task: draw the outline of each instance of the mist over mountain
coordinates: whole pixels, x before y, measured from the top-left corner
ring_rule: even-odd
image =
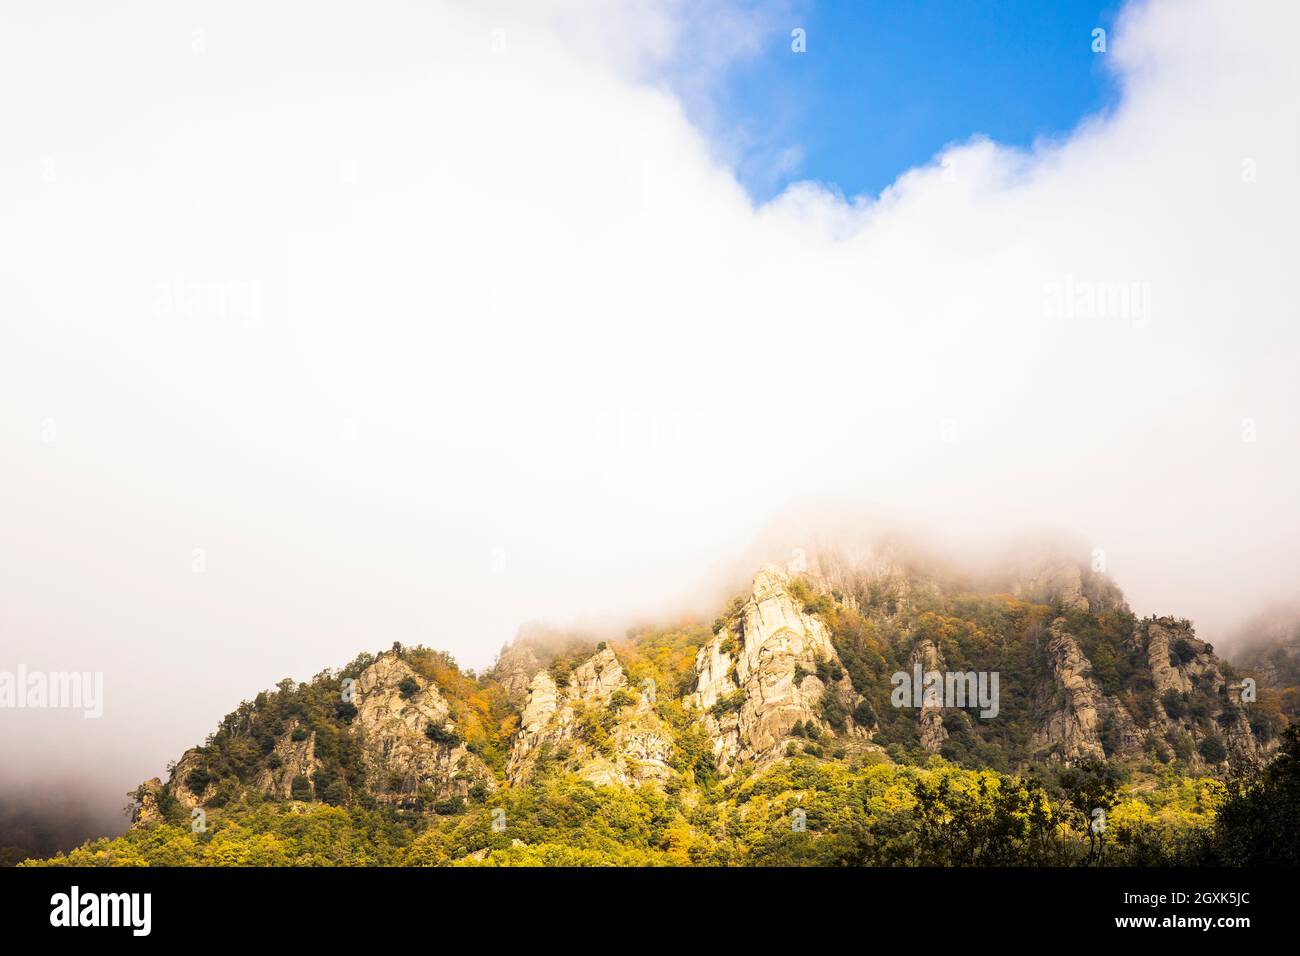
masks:
[[[655,786],[699,794],[758,767],[781,774],[788,744],[828,775],[898,774],[913,791],[931,757],[958,774],[1062,772],[1097,754],[1165,784],[1219,779],[1235,757],[1264,767],[1297,711],[1287,629],[1254,616],[1297,597],[1300,376],[1293,282],[1300,219],[1298,6],[1179,0],[1124,3],[1092,65],[1119,89],[1116,103],[1028,146],[1006,145],[973,127],[869,196],[801,180],[762,202],[747,192],[719,106],[724,78],[763,50],[789,51],[797,4],[591,3],[326,5],[304,12],[233,0],[194,16],[181,4],[149,0],[116,10],[74,1],[58,18],[14,12],[0,32],[0,257],[0,669],[103,675],[103,717],[50,708],[0,711],[0,798],[13,839],[41,855],[98,830],[143,780],[163,826],[179,827],[188,802],[242,828],[257,813],[409,812],[392,846],[428,833],[439,863],[487,848],[450,831],[488,818],[479,786],[531,799],[528,778],[644,783],[630,761],[668,768]],[[1001,724],[958,715],[904,721],[879,697],[893,673],[920,665],[1005,674]],[[740,652],[748,604],[776,603],[802,636],[775,677]],[[334,712],[340,670],[370,681],[407,731]],[[679,807],[697,859],[730,862],[740,850]],[[679,709],[608,708],[614,688],[634,697],[649,675]],[[1195,782],[1143,806],[1153,814],[1199,806]],[[726,819],[738,793],[710,791],[702,803]],[[531,700],[537,665],[557,683]],[[374,756],[388,745],[405,755],[392,769]]]
[[[0,795],[0,866],[12,866],[30,857],[40,857],[68,851],[91,839],[123,832],[129,824],[129,816],[123,811],[128,802],[119,795],[85,788],[84,782],[74,778],[55,781],[41,780],[39,784],[24,788],[10,784]]]
[[[1285,697],[1260,695],[1179,617],[1137,617],[1108,575],[1041,541],[995,566],[943,559],[892,534],[794,550],[785,564],[765,563],[709,622],[690,615],[613,634],[537,626],[524,630],[483,673],[465,669],[441,649],[395,643],[304,682],[286,679],[239,704],[208,737],[135,789],[132,828],[123,839],[93,841],[52,863],[326,865],[336,863],[543,865],[578,863],[1008,863],[1069,864],[1082,855],[1093,802],[1123,822],[1115,855],[1127,863],[1233,861],[1247,851],[1218,828],[1215,812],[1230,796],[1218,778],[1226,773],[1268,775],[1291,760]],[[926,816],[937,793],[954,821],[973,811],[982,822],[961,823],[970,847],[956,850],[945,827]],[[953,795],[990,783],[1010,801],[964,811]],[[859,787],[897,792],[890,807],[841,803]],[[776,834],[792,812],[797,835],[811,826],[819,840],[793,844]],[[996,849],[968,828],[1001,827],[1020,819]],[[713,826],[718,814],[750,820],[722,837]],[[616,820],[649,814],[634,834]],[[326,845],[309,835],[321,825],[334,834]]]

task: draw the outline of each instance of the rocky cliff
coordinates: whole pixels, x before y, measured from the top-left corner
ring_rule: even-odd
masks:
[[[1261,754],[1243,705],[1209,646],[1196,639],[1189,622],[1157,617],[1136,624],[1129,639],[1139,665],[1129,681],[1136,689],[1122,695],[1106,694],[1093,673],[1093,666],[1062,617],[1052,621],[1046,646],[1049,670],[1039,696],[1046,717],[1030,744],[1035,756],[1071,762],[1087,757],[1135,758],[1145,752],[1162,753],[1168,748],[1186,748],[1185,758],[1196,764],[1214,764],[1228,758],[1253,759]],[[1222,742],[1223,754],[1219,757],[1217,746],[1206,743],[1212,740]]]
[[[533,678],[542,668],[542,664],[531,644],[524,641],[518,641],[503,647],[490,675],[500,682],[512,704],[520,708],[526,703]]]
[[[335,799],[350,799],[359,793],[378,802],[406,806],[466,797],[476,785],[489,790],[496,786],[495,776],[461,739],[447,702],[436,686],[422,677],[395,652],[385,652],[362,670],[347,689],[338,690],[336,712],[347,716],[346,748],[356,764],[353,779],[340,780],[333,768],[327,768]],[[133,825],[142,826],[157,822],[172,803],[185,815],[197,807],[222,806],[246,793],[282,800],[323,799],[327,794],[321,776],[327,770],[317,733],[305,715],[269,719],[267,733],[255,734],[251,715],[240,714],[244,726],[231,735],[240,751],[255,747],[263,752],[253,767],[232,777],[223,775],[225,755],[214,754],[212,746],[190,749],[174,765],[165,784],[157,778],[145,782],[136,792]],[[229,783],[224,793],[218,784]]]
[[[626,640],[600,643],[553,631],[522,638],[503,649],[495,665],[482,676],[460,671],[446,654],[399,645],[303,684],[286,681],[229,715],[206,744],[183,753],[165,782],[155,778],[137,789],[136,825],[184,820],[192,809],[263,799],[391,806],[402,811],[453,813],[467,801],[483,801],[496,787],[524,787],[556,771],[598,786],[653,787],[674,793],[749,768],[759,769],[794,752],[824,759],[924,760],[934,753],[963,765],[1017,768],[1036,762],[1071,764],[1091,758],[1178,764],[1201,773],[1235,760],[1259,760],[1276,746],[1278,733],[1240,693],[1241,680],[1184,621],[1166,617],[1137,620],[1112,581],[1088,568],[1045,559],[1025,562],[994,591],[872,551],[862,564],[812,555],[789,566],[765,565],[708,630],[699,625],[628,633]],[[903,706],[891,700],[891,680],[919,668],[922,673],[1001,674],[1002,705],[991,719],[973,705],[925,699]]]
[[[384,654],[362,673],[356,685],[354,729],[360,741],[368,790],[383,800],[406,801],[426,787],[436,800],[466,796],[474,783],[492,785],[493,776],[479,758],[467,750],[451,717],[449,705],[435,685],[422,678],[395,653]]]
[[[1066,628],[1063,618],[1052,621],[1046,646],[1048,676],[1039,694],[1039,702],[1046,715],[1041,728],[1031,741],[1031,749],[1044,756],[1071,762],[1088,757],[1103,758],[1105,754],[1101,741],[1102,711],[1113,709],[1114,703],[1106,699],[1098,682],[1093,679],[1091,665],[1078,644]],[[1065,606],[1075,606],[1076,596],[1066,593]]]
[[[602,646],[592,657],[562,677],[562,686],[544,669],[533,677],[505,774],[512,785],[528,780],[534,773],[540,760],[551,761],[597,785],[664,783],[672,773],[669,767],[673,735],[656,712],[651,691],[630,689],[625,670],[612,650]]]
[[[820,707],[824,695],[841,695],[850,711],[859,701],[837,654],[825,622],[792,593],[792,574],[771,564],[757,574],[750,594],[726,619],[713,638],[700,649],[696,659],[697,684],[687,702],[700,716],[712,740],[719,768],[725,772],[742,763],[766,760],[778,754],[797,724],[828,732]]]

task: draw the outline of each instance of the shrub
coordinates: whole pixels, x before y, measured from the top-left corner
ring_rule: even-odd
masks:
[[[358,712],[356,706],[350,702],[346,702],[339,700],[335,705],[335,713],[337,718],[346,724],[350,724],[357,715]]]
[[[347,791],[346,786],[341,779],[332,779],[321,791],[321,798],[322,802],[335,806],[339,806],[345,803],[347,796]]]
[[[869,702],[864,698],[855,709],[852,716],[855,722],[860,726],[869,727],[875,724],[877,720],[874,710]]]
[[[412,677],[408,676],[401,681],[398,686],[400,694],[404,699],[408,699],[418,692],[420,688],[418,682]]]
[[[615,690],[610,698],[610,707],[616,711],[626,707],[632,706],[636,703],[636,699],[633,695],[622,689]]]
[[[846,728],[849,715],[848,707],[837,693],[827,690],[822,696],[819,702],[820,714],[823,720],[837,733],[843,732]]]
[[[453,730],[431,722],[426,726],[425,735],[436,744],[454,748],[461,743],[461,737]]]
[[[613,756],[613,742],[610,736],[615,724],[615,715],[609,711],[599,711],[592,708],[586,708],[577,716],[576,725],[578,737],[601,753],[609,756]]]
[[[1188,709],[1186,698],[1176,690],[1170,689],[1161,696],[1161,703],[1167,715],[1172,719],[1178,719],[1186,715]]]
[[[816,666],[817,676],[822,683],[827,685],[838,682],[843,678],[844,674],[843,668],[839,664],[828,659],[818,659]]]
[[[803,606],[804,613],[811,615],[816,614],[825,617],[829,616],[835,609],[835,603],[831,595],[824,594],[820,594],[810,601],[805,602]]]
[[[564,657],[559,657],[554,660],[548,668],[548,672],[559,688],[564,688],[569,685],[574,665],[573,661]]]
[[[226,778],[219,781],[216,791],[206,805],[219,808],[226,806],[238,797],[239,791],[239,785],[237,780],[233,778]]]
[[[1201,755],[1209,764],[1216,764],[1221,762],[1227,757],[1227,752],[1221,739],[1216,736],[1209,736],[1202,740],[1198,748]]]
[[[291,784],[291,797],[293,800],[306,801],[311,801],[313,797],[313,790],[311,782],[307,776],[303,775],[296,775]]]
[[[744,690],[737,690],[719,698],[710,709],[711,714],[716,718],[720,719],[730,713],[739,712],[743,705],[745,697]]]
[[[433,810],[436,814],[444,816],[457,815],[465,812],[466,806],[464,799],[458,796],[442,801],[438,802],[433,805]]]

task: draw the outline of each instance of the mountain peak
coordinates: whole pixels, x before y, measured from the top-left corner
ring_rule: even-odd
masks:
[[[1013,773],[1035,765],[1064,768],[1094,760],[1114,761],[1157,780],[1166,764],[1197,774],[1214,773],[1229,760],[1258,762],[1279,745],[1279,726],[1241,693],[1242,681],[1182,619],[1135,617],[1105,574],[1053,551],[1031,553],[1004,576],[970,577],[916,557],[877,550],[847,557],[837,552],[798,553],[785,563],[762,563],[709,627],[695,623],[634,629],[622,640],[604,641],[553,629],[531,629],[506,647],[482,677],[461,671],[444,652],[398,645],[300,685],[288,680],[228,716],[207,743],[184,752],[165,781],[149,780],[137,790],[136,828],[181,823],[197,808],[214,815],[262,801],[389,808],[398,813],[453,815],[552,780],[573,779],[595,788],[645,789],[696,804],[719,799],[716,785],[771,773],[791,759],[851,767],[943,763]],[[989,702],[946,698],[944,691],[959,684],[1001,695]],[[910,687],[920,679],[932,689],[907,702],[894,695],[901,676]]]

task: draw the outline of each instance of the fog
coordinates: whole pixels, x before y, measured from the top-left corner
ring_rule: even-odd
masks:
[[[6,11],[0,53],[0,667],[104,672],[104,714],[0,710],[0,786],[75,784],[103,807],[210,733],[221,715],[286,675],[301,679],[398,640],[448,649],[466,666],[485,667],[522,622],[574,623],[664,615],[786,513],[829,503],[966,543],[1050,529],[1100,549],[1136,612],[1186,615],[1210,641],[1265,605],[1294,596],[1300,533],[1297,506],[1297,175],[1300,11],[1292,3],[1155,3],[1126,9],[1101,55],[1120,80],[1121,104],[1062,139],[1015,151],[971,134],[875,197],[843,197],[806,182],[759,206],[736,184],[724,121],[706,107],[729,62],[788,39],[800,7],[707,12],[677,4],[365,4],[141,3],[117,10],[89,2]]]

